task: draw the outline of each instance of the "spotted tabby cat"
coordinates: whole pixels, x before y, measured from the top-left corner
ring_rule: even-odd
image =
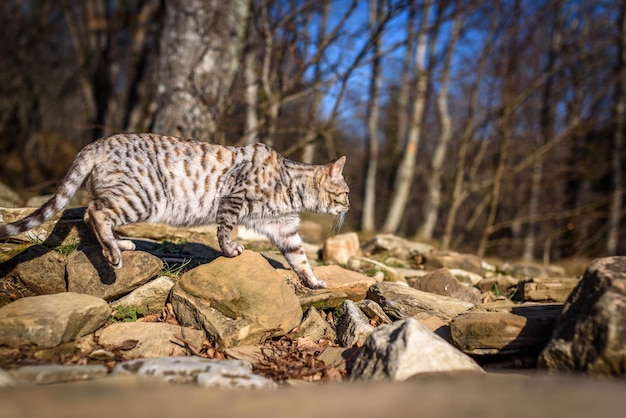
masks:
[[[111,228],[140,221],[182,226],[203,225],[216,222],[218,243],[225,256],[234,257],[242,253],[243,247],[231,239],[231,232],[235,225],[241,224],[267,236],[280,250],[304,284],[311,288],[323,288],[327,284],[315,277],[307,260],[297,229],[301,210],[343,216],[349,210],[348,187],[342,175],[345,157],[326,165],[307,165],[286,159],[265,144],[255,144],[243,147],[231,147],[153,134],[119,134],[100,139],[86,146],[77,156],[65,178],[53,196],[32,214],[16,222],[0,226],[0,239],[29,230],[52,218],[68,201],[85,180],[91,196],[84,218],[99,240],[104,256],[114,268],[122,267],[121,250],[135,250],[133,241],[120,239]]]

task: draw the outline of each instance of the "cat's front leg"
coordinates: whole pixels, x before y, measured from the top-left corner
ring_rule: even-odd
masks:
[[[317,278],[313,272],[308,261],[308,259],[302,246],[297,249],[281,249],[281,251],[292,268],[304,285],[312,289],[319,289],[326,288],[327,286],[326,282]]]
[[[219,205],[216,219],[217,223],[217,237],[220,248],[224,255],[228,257],[235,257],[241,254],[244,249],[242,245],[232,240],[231,235],[232,231],[237,223],[241,207],[243,203],[243,199],[235,196],[230,196],[221,199]]]
[[[280,222],[270,222],[254,225],[254,229],[267,236],[270,240],[282,253],[293,270],[297,275],[304,285],[312,289],[319,289],[328,287],[323,280],[318,279],[313,272],[305,252],[301,238],[297,231],[299,220],[295,218],[292,220],[284,220]]]

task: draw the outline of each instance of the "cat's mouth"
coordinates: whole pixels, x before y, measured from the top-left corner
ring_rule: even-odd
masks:
[[[334,207],[329,210],[328,213],[332,215],[339,216],[345,216],[345,213],[347,213],[349,209],[349,207],[347,207],[343,206],[345,207]]]

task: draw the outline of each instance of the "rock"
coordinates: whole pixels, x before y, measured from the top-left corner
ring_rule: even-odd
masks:
[[[374,278],[376,282],[388,281],[395,282],[401,282],[406,283],[406,279],[395,269],[381,262],[363,257],[350,257],[347,263],[347,267],[352,270],[362,272],[367,272],[368,275]],[[380,277],[375,273],[379,273],[383,273]]]
[[[193,352],[199,352],[202,348],[204,333],[200,330],[165,323],[149,322],[122,322],[112,324],[100,330],[96,334],[99,345],[110,351],[124,347],[129,340],[137,343],[130,344],[131,348],[123,349],[123,354],[128,358],[176,356],[181,356],[189,354],[189,350],[184,346],[188,344]]]
[[[31,345],[42,348],[52,347],[90,333],[101,327],[106,322],[110,315],[110,308],[104,300],[93,296],[71,293],[58,293],[58,294],[29,297],[19,299],[5,306],[0,309],[0,346],[4,345],[15,347]]]
[[[32,356],[42,363],[48,363],[61,364],[66,363],[68,359],[81,359],[90,355],[93,351],[97,349],[97,344],[94,340],[94,334],[91,333],[54,347],[39,349]]]
[[[356,303],[356,306],[370,319],[382,323],[390,324],[392,321],[379,305],[375,302],[369,299],[365,299]]]
[[[425,265],[427,269],[432,270],[444,267],[450,268],[460,269],[480,275],[483,275],[485,271],[484,264],[485,264],[481,258],[472,254],[466,254],[450,251],[435,251],[426,258]]]
[[[506,262],[499,265],[497,270],[516,277],[527,278],[538,278],[561,277],[565,277],[565,270],[563,267],[559,266],[540,264],[528,261],[520,261],[516,262]]]
[[[394,268],[395,271],[403,277],[405,282],[409,283],[415,279],[416,279],[425,275],[429,273],[428,272],[424,270],[420,269],[402,268]]]
[[[17,207],[23,204],[23,199],[12,189],[0,181],[0,207],[8,208],[12,208]]]
[[[14,240],[18,240],[26,242],[42,242],[48,247],[52,248],[57,246],[71,244],[79,241],[83,245],[98,244],[97,240],[95,236],[83,221],[85,208],[69,208],[59,212],[50,220],[30,230],[11,237]],[[7,223],[13,222],[21,219],[27,216],[33,212],[36,208],[18,208],[12,209],[0,208],[0,222]]]
[[[367,338],[375,329],[372,325],[370,325],[368,317],[350,300],[343,301],[342,307],[343,313],[337,325],[337,339],[340,345],[349,348],[353,346],[362,346]]]
[[[158,258],[150,254],[140,251],[122,251],[123,267],[120,269],[113,269],[105,259],[99,246],[92,246],[69,254],[67,262],[67,271],[68,291],[96,296],[109,301],[115,299],[132,291],[157,275],[163,269],[163,262]]]
[[[117,363],[111,374],[120,375],[136,374],[165,382],[176,383],[193,383],[206,387],[225,389],[229,388],[238,389],[261,389],[276,388],[275,383],[261,376],[252,373],[252,364],[239,360],[215,360],[196,357],[162,357],[164,358],[140,359],[133,360]]]
[[[417,374],[448,371],[458,371],[462,370],[479,372],[483,369],[473,360],[433,333],[413,318],[408,318],[389,325],[381,325],[368,337],[363,347],[357,355],[349,371],[350,379],[354,381],[378,381],[382,380],[403,381]]]
[[[9,371],[10,374],[16,382],[21,383],[49,384],[56,383],[88,380],[102,378],[108,374],[108,370],[106,366],[102,365],[56,365],[23,366]]]
[[[322,226],[317,222],[312,221],[308,220],[302,220],[298,227],[298,232],[304,242],[311,243],[322,243],[323,239],[323,235]]]
[[[353,233],[346,233],[327,238],[324,243],[323,248],[323,259],[326,261],[341,264],[346,264],[349,258],[355,256],[360,256],[361,252],[359,239],[357,233],[351,232]]]
[[[525,280],[518,283],[517,291],[513,297],[517,300],[523,301],[546,302],[565,302],[580,280],[576,278],[534,278]]]
[[[305,313],[301,323],[297,330],[289,334],[292,338],[303,337],[307,337],[314,341],[318,341],[323,338],[326,338],[332,341],[334,341],[336,337],[336,333],[332,326],[322,317],[315,307],[310,307]]]
[[[13,277],[19,280],[32,292],[37,295],[51,294],[65,292],[67,291],[65,278],[66,270],[66,258],[58,252],[54,251],[43,245],[35,245],[31,246],[11,260],[11,264],[15,263],[15,267],[7,274],[7,277]]]
[[[229,359],[243,360],[250,363],[254,366],[266,358],[264,353],[266,346],[258,344],[256,345],[245,345],[234,347],[230,347],[223,350],[227,355]]]
[[[538,353],[545,346],[551,335],[557,318],[563,306],[559,304],[532,305],[510,306],[499,311],[477,311],[460,314],[450,322],[450,335],[452,344],[464,352],[473,355],[511,354],[522,353]]]
[[[282,280],[282,275],[278,272],[260,255],[251,251],[244,251],[241,255],[233,258],[221,257],[210,263],[195,268],[185,273],[173,288],[170,298],[177,318],[181,324],[203,328],[211,342],[223,347],[259,343],[272,335],[283,335],[300,324],[302,313],[299,300],[292,288]]]
[[[305,290],[301,293],[298,296],[302,309],[305,310],[311,307],[315,307],[318,309],[332,309],[341,306],[344,300],[349,299],[348,294],[342,291],[327,289],[321,289],[313,291]]]
[[[485,278],[482,275],[470,272],[462,269],[454,268],[450,268],[449,270],[452,274],[459,282],[473,286],[477,285],[481,281]]]
[[[500,275],[492,277],[486,278],[480,281],[476,286],[481,292],[494,292],[503,295],[511,295],[517,291],[517,287],[519,280],[514,278],[510,276],[505,276]]]
[[[331,346],[324,348],[317,358],[318,360],[323,362],[326,367],[334,368],[340,371],[346,370],[346,365],[348,360],[355,355],[355,351],[356,349],[352,348],[336,347]]]
[[[626,257],[608,257],[594,260],[587,269],[584,275],[565,303],[561,314],[558,319],[551,338],[539,357],[539,366],[553,371],[566,372],[580,371],[598,375],[626,376]]]
[[[144,315],[157,314],[161,312],[169,295],[170,291],[174,284],[173,280],[165,276],[160,276],[134,290],[130,293],[110,303],[110,306],[114,309],[119,308],[124,309],[141,308]]]
[[[473,304],[453,298],[425,292],[395,283],[384,282],[372,285],[368,291],[367,298],[372,300],[379,304],[391,319],[401,319],[411,317],[418,319],[425,319],[431,316],[435,316],[441,318],[446,323],[460,314],[474,307]]]
[[[5,371],[1,369],[0,370],[0,389],[9,387],[14,386],[15,386],[17,382],[12,378],[10,374]]]
[[[350,348],[338,347],[326,347],[317,357],[318,360],[324,362],[325,367],[331,367],[340,371],[345,371],[349,362],[351,364],[359,348],[354,347]]]
[[[386,251],[390,252],[400,259],[409,259],[417,257],[415,256],[423,257],[429,255],[433,250],[432,245],[415,242],[390,234],[377,234],[373,239],[365,243],[362,248],[365,253],[374,254]]]
[[[304,289],[300,295],[301,301],[312,295],[318,295],[312,298],[318,301],[331,299],[330,297],[326,298],[320,298],[319,295],[324,294],[335,294],[335,305],[339,306],[342,301],[347,298],[356,301],[364,299],[368,289],[373,284],[377,282],[374,279],[364,274],[342,268],[342,267],[334,265],[314,267],[313,271],[317,278],[325,281],[328,286],[324,289],[315,289],[317,290]],[[290,275],[294,281],[297,280],[296,274],[290,271]],[[312,306],[310,302],[305,306]]]
[[[215,248],[219,248],[216,237],[217,225],[214,224],[183,228],[169,225],[162,224],[144,223],[137,223],[116,227],[116,229],[121,235],[131,237],[142,237],[161,242],[162,241],[187,242],[198,244],[203,244]]]
[[[440,295],[452,297],[458,299],[477,305],[480,303],[480,292],[478,289],[461,285],[454,275],[446,268],[442,268],[431,272],[426,275],[416,279],[412,282],[411,286],[416,289]]]

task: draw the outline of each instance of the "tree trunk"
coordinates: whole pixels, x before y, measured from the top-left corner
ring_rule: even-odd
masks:
[[[561,31],[558,22],[560,19],[560,2],[556,2],[554,6],[553,24],[551,30],[551,37],[547,60],[544,72],[553,74],[546,81],[543,88],[542,95],[540,122],[540,132],[537,138],[537,145],[540,147],[552,139],[553,133],[554,114],[553,107],[551,100],[553,91],[554,77],[553,70],[555,66],[561,46]],[[528,230],[524,242],[524,246],[523,259],[530,260],[534,258],[536,243],[536,232],[537,228],[536,223],[532,220],[537,218],[539,211],[539,204],[541,197],[541,189],[543,174],[543,159],[539,158],[533,165],[529,203],[529,211],[528,216],[531,220],[528,225]]]
[[[165,24],[161,41],[161,51],[157,76],[158,80],[157,109],[153,119],[153,130],[160,133],[202,139],[214,139],[226,110],[230,90],[239,65],[244,27],[249,9],[249,0],[234,0],[227,2],[216,0],[191,0],[183,2],[175,1],[168,1],[166,8]]]
[[[468,106],[465,125],[460,142],[456,166],[454,184],[452,194],[452,199],[446,220],[445,229],[441,245],[441,250],[448,250],[452,242],[452,237],[458,211],[469,193],[465,185],[467,154],[470,141],[473,136],[476,111],[477,113],[479,92],[485,71],[488,58],[494,46],[495,36],[499,18],[499,8],[494,8],[491,14],[490,29],[489,34],[480,55],[478,59],[476,77],[468,96]]]
[[[452,123],[448,105],[448,95],[450,75],[450,66],[452,54],[460,34],[461,24],[461,17],[457,14],[454,19],[449,40],[444,52],[441,85],[436,100],[438,113],[441,126],[441,134],[431,161],[429,174],[425,178],[427,187],[427,191],[423,205],[424,219],[417,233],[418,237],[422,240],[428,241],[432,240],[435,227],[437,223],[442,200],[442,185],[441,180],[443,172],[443,164],[452,135]]]
[[[376,175],[377,177],[379,143],[378,132],[379,100],[379,92],[381,80],[380,67],[380,57],[381,37],[378,27],[381,23],[382,0],[370,0],[369,7],[369,11],[370,33],[377,38],[373,42],[373,57],[369,93],[369,99],[367,111],[367,132],[368,160],[366,168],[365,183],[365,190],[361,226],[363,231],[368,232],[373,232],[376,228],[375,224],[376,194]]]
[[[322,63],[320,58],[315,64],[315,70],[313,82],[314,86],[311,101],[311,108],[305,136],[305,144],[302,159],[303,162],[310,164],[314,162],[315,149],[316,147],[315,140],[318,136],[319,127],[317,123],[319,116],[322,99],[322,91],[320,87],[322,76]],[[330,0],[325,0],[321,10],[319,27],[317,28],[318,34],[316,43],[318,51],[322,48],[325,41],[326,30],[330,7]]]
[[[401,161],[397,171],[394,186],[394,191],[382,232],[391,233],[397,232],[401,222],[407,205],[414,174],[417,153],[421,132],[427,96],[429,77],[426,67],[426,54],[431,6],[431,2],[426,2],[422,11],[422,19],[416,45],[416,67],[417,83],[412,115],[407,139]]]
[[[394,142],[391,147],[391,161],[395,162],[399,160],[400,150],[405,143],[407,139],[410,109],[409,102],[411,89],[410,84],[411,79],[413,50],[412,47],[415,43],[416,32],[414,23],[417,10],[417,6],[413,1],[409,5],[409,11],[406,28],[407,35],[402,67],[402,72],[400,78],[400,86],[398,94],[397,105],[398,118],[397,125],[397,135]]]
[[[246,144],[252,144],[258,142],[258,136],[259,124],[257,112],[258,102],[258,89],[255,66],[256,60],[254,52],[255,51],[247,50],[244,56],[244,68],[243,73],[245,85],[245,103],[246,107],[245,132],[245,140]]]
[[[623,183],[622,160],[624,137],[624,121],[626,106],[626,101],[624,95],[624,70],[626,67],[626,3],[622,3],[618,22],[619,26],[620,34],[617,51],[618,53],[615,71],[615,91],[614,118],[615,122],[614,137],[614,143],[612,155],[612,162],[613,192],[609,215],[609,226],[606,247],[607,255],[617,255],[619,247],[619,237],[623,195]]]
[[[511,24],[507,46],[505,52],[502,79],[502,117],[500,123],[502,136],[498,159],[494,176],[492,189],[490,195],[489,210],[485,227],[478,246],[477,255],[481,257],[485,255],[487,244],[495,223],[500,201],[500,196],[504,174],[505,165],[507,161],[512,134],[512,113],[515,109],[513,95],[513,81],[512,76],[517,64],[516,57],[517,40],[518,36],[517,28],[518,22],[514,20]],[[516,0],[513,6],[513,16],[518,17],[521,15],[521,0]]]

